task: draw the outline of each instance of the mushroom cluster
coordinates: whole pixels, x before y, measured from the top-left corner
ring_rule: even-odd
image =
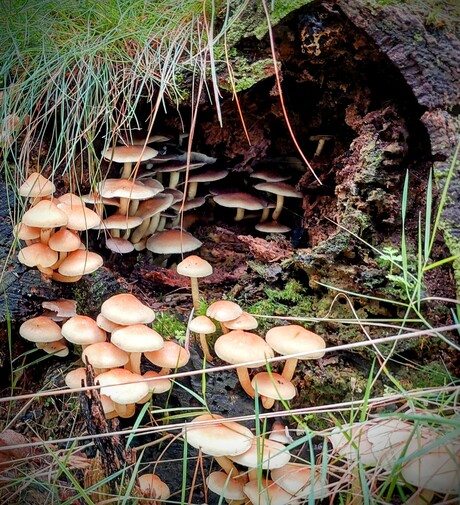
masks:
[[[103,265],[103,260],[101,256],[86,249],[80,238],[80,233],[99,226],[101,220],[98,214],[88,208],[77,195],[70,193],[57,197],[53,196],[55,189],[54,184],[37,172],[30,175],[19,188],[19,194],[27,201],[29,208],[24,214],[21,221],[14,227],[14,235],[16,239],[25,241],[25,246],[21,248],[18,254],[18,261],[30,267],[37,267],[44,276],[59,282],[76,282],[84,275],[93,272]]]
[[[95,381],[101,385],[101,393],[104,412],[109,418],[118,415],[122,417],[134,416],[136,405],[147,402],[153,394],[158,394],[168,391],[172,385],[171,381],[163,376],[178,368],[186,365],[190,356],[187,350],[171,340],[165,341],[161,335],[148,326],[155,318],[155,312],[131,294],[123,293],[111,297],[102,304],[100,313],[95,320],[88,316],[76,314],[76,311],[67,310],[56,317],[52,315],[43,315],[27,320],[20,326],[19,333],[23,338],[36,343],[37,347],[59,356],[65,356],[69,354],[68,342],[82,347],[81,357],[84,364],[91,364],[95,374]],[[81,387],[86,380],[86,367],[80,367],[68,373],[65,380],[67,385],[72,388]],[[159,369],[158,373],[150,370],[142,374],[141,365],[142,354]]]
[[[195,418],[183,428],[182,435],[188,444],[205,454],[213,456],[222,470],[211,472],[205,481],[211,491],[224,498],[229,503],[244,503],[263,504],[274,504],[299,503],[296,499],[308,497],[314,488],[316,499],[328,496],[327,484],[319,468],[315,470],[310,465],[290,462],[291,454],[283,443],[261,435],[256,436],[246,427],[236,422],[228,420],[217,414],[204,414]],[[262,470],[262,479],[258,477]]]

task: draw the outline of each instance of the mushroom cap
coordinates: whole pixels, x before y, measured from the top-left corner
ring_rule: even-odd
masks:
[[[210,490],[228,500],[244,500],[246,496],[243,491],[243,487],[245,482],[243,479],[231,478],[224,471],[215,471],[210,473],[206,479],[206,483]]]
[[[42,307],[52,312],[56,312],[56,316],[51,316],[52,320],[56,317],[61,318],[68,318],[76,315],[77,306],[77,302],[75,300],[63,299],[59,299],[57,300],[51,300],[42,302]]]
[[[37,172],[32,173],[18,189],[19,195],[23,197],[27,197],[32,198],[40,197],[41,198],[53,195],[55,189],[55,185],[49,180]]]
[[[147,186],[139,181],[134,181],[127,179],[107,179],[98,184],[98,191],[102,197],[109,198],[127,198],[139,200],[145,200],[154,196],[161,191],[164,187],[158,182],[155,187]]]
[[[365,465],[375,466],[378,462],[372,450],[372,446],[369,440],[367,433],[372,424],[368,422],[366,423],[356,423],[348,425],[344,425],[334,428],[329,435],[328,439],[332,446],[334,452],[351,462],[360,462]]]
[[[190,355],[188,351],[175,342],[168,340],[164,342],[163,347],[155,351],[145,352],[145,357],[152,363],[162,368],[166,368],[173,369],[182,367],[186,365],[190,359]]]
[[[208,276],[212,274],[213,268],[211,264],[207,261],[196,255],[190,255],[180,262],[177,266],[177,273],[184,276],[192,278],[199,278]]]
[[[213,321],[209,317],[205,316],[197,316],[189,322],[189,330],[195,333],[207,334],[214,333],[217,329]]]
[[[57,270],[61,275],[71,277],[92,273],[102,266],[103,260],[101,256],[96,253],[89,251],[80,249],[70,253],[62,262]]]
[[[263,338],[255,334],[241,330],[232,330],[226,334],[222,335],[216,340],[214,348],[215,352],[222,360],[235,365],[247,362],[257,362],[249,366],[253,368],[264,365],[268,359],[274,357],[274,351]]]
[[[309,465],[296,463],[288,463],[285,466],[271,470],[271,476],[274,482],[290,494],[300,498],[308,498],[313,493],[315,500],[322,499],[328,497],[330,493],[326,486],[322,484],[320,472],[316,472],[314,482],[312,484],[312,470]]]
[[[241,315],[236,318],[229,321],[225,321],[225,327],[231,330],[249,330],[256,329],[258,325],[258,322],[256,318],[247,312],[243,311]]]
[[[141,375],[145,379],[150,379],[155,378],[155,380],[147,380],[146,382],[148,386],[150,392],[154,394],[161,394],[170,390],[172,386],[172,383],[170,379],[165,378],[157,372],[153,371],[148,371]]]
[[[20,240],[32,240],[40,238],[41,228],[37,227],[32,227],[20,222],[13,227],[13,233],[14,237]]]
[[[68,223],[68,217],[66,213],[60,209],[58,207],[55,203],[49,200],[41,200],[33,207],[26,211],[21,221],[28,226],[44,228],[52,228],[64,226]]]
[[[255,185],[254,188],[263,191],[286,197],[303,198],[303,194],[295,189],[295,187],[285,182],[263,182]]]
[[[126,230],[135,228],[141,224],[143,220],[140,216],[130,216],[116,213],[104,219],[100,224],[101,225],[94,227],[97,229],[111,229]]]
[[[212,182],[225,178],[228,174],[228,170],[225,169],[207,168],[203,170],[195,171],[189,175],[188,182],[195,182],[199,183]]]
[[[119,328],[124,327],[123,325],[120,325],[111,321],[101,314],[98,314],[96,318],[96,324],[102,329],[110,333],[114,331]]]
[[[220,322],[223,322],[233,320],[242,315],[243,311],[239,305],[234,302],[227,300],[219,300],[208,306],[206,313],[207,316]]]
[[[291,455],[284,445],[278,442],[260,436],[258,437],[254,437],[250,448],[244,453],[234,456],[228,456],[231,460],[243,466],[250,468],[255,468],[260,466],[264,469],[272,469],[284,466],[289,462]]]
[[[166,230],[153,234],[147,241],[146,246],[148,250],[158,254],[176,254],[189,252],[198,249],[203,243],[185,230]]]
[[[104,330],[97,326],[96,322],[90,317],[82,315],[75,315],[65,322],[62,327],[62,334],[66,340],[75,344],[83,345],[87,345],[99,342],[106,342],[106,333]]]
[[[162,173],[179,172],[184,171],[188,168],[192,170],[202,167],[206,163],[198,161],[196,162],[191,161],[190,165],[187,165],[186,160],[180,160],[176,158],[176,159],[170,161],[166,161],[166,162],[159,165],[155,165],[154,170],[155,173]]]
[[[261,179],[267,182],[279,182],[284,181],[290,178],[290,175],[288,171],[281,172],[279,169],[267,167],[256,167],[253,172],[249,174],[249,177],[254,178]]]
[[[138,352],[155,351],[160,349],[164,346],[164,341],[161,335],[154,330],[143,324],[132,324],[134,325],[125,326],[114,330],[111,335],[111,342],[118,347],[128,352]]]
[[[214,456],[227,456],[240,454],[248,450],[251,446],[254,436],[250,430],[244,426],[236,422],[231,421],[223,423],[219,422],[209,425],[193,426],[198,423],[215,420],[225,419],[223,416],[216,414],[204,414],[195,418],[183,428],[183,434],[186,438],[188,444],[195,448],[200,449],[206,454]]]
[[[189,199],[184,202],[180,201],[177,202],[171,205],[171,207],[174,211],[178,212],[182,210],[182,211],[187,212],[193,209],[200,207],[206,203],[206,197],[204,196],[199,196],[192,199]]]
[[[143,219],[147,219],[165,210],[170,207],[174,199],[173,195],[169,194],[159,193],[153,197],[140,203],[135,215]]]
[[[36,343],[37,348],[41,349],[48,354],[52,354],[59,357],[65,357],[69,355],[69,350],[66,343],[64,339],[60,339],[62,340],[52,342],[42,343]]]
[[[276,373],[260,372],[254,376],[251,383],[254,389],[257,390],[258,394],[266,397],[278,400],[291,400],[296,394],[296,388],[291,382],[283,378],[280,374]]]
[[[287,233],[292,230],[291,229],[291,228],[283,224],[281,224],[276,221],[271,221],[267,222],[263,222],[255,224],[255,229],[263,233]]]
[[[118,237],[106,238],[106,247],[113,252],[119,254],[128,254],[134,250],[134,246],[129,240]]]
[[[219,205],[230,208],[242,208],[246,210],[260,210],[266,207],[266,202],[261,198],[252,194],[243,192],[237,192],[233,193],[227,193],[213,196],[214,201]]]
[[[18,261],[23,264],[27,266],[32,267],[39,265],[46,268],[52,266],[58,260],[59,256],[57,252],[53,250],[47,245],[38,242],[28,246],[24,247],[19,251],[18,256]]]
[[[128,362],[129,358],[128,353],[109,342],[99,342],[87,346],[82,352],[82,360],[85,364],[87,360],[94,368],[109,368],[122,367]]]
[[[66,385],[71,389],[78,388],[82,387],[82,381],[86,387],[86,368],[82,367],[79,367],[67,373],[64,380]]]
[[[83,205],[79,201],[79,204],[74,204],[70,205],[63,203],[56,204],[58,205],[56,206],[68,216],[68,220],[66,227],[72,230],[81,231],[94,228],[101,223],[101,218],[97,213]]]
[[[101,314],[109,320],[117,324],[126,326],[136,324],[147,324],[151,322],[155,319],[155,314],[153,310],[144,304],[133,295],[129,293],[120,293],[122,294],[115,295],[106,300],[101,307]]]
[[[25,339],[35,343],[46,342],[54,342],[62,339],[61,329],[57,323],[45,316],[39,316],[23,322],[19,329],[19,334]]]
[[[79,236],[66,228],[62,228],[49,238],[48,246],[55,251],[62,252],[71,252],[79,249],[82,243]]]
[[[102,155],[107,160],[119,163],[132,162],[145,161],[153,158],[157,156],[158,152],[157,150],[147,146],[141,145],[130,145],[128,146],[120,146],[110,147],[105,150]]]
[[[296,499],[271,480],[264,479],[260,489],[258,480],[252,480],[244,485],[243,490],[251,502],[258,505],[294,505],[300,503]]]
[[[306,329],[299,325],[288,325],[271,328],[266,335],[266,341],[275,351],[282,355],[288,355],[302,352],[311,353],[301,356],[297,359],[317,359],[322,357],[326,353],[322,350],[326,347],[325,341],[318,335]],[[314,354],[313,351],[319,351]]]
[[[166,483],[163,482],[157,475],[150,473],[139,475],[138,479],[139,485],[143,493],[146,497],[150,496],[158,500],[167,500],[170,496],[170,490]]]
[[[73,193],[68,192],[62,195],[57,198],[57,200],[56,204],[62,203],[70,206],[77,205],[81,206],[83,203],[81,197]]]
[[[134,373],[126,369],[120,368],[114,368],[95,377],[101,386],[100,393],[108,396],[116,403],[124,405],[135,403],[140,400],[148,394],[149,390],[146,382],[142,380],[142,376]]]

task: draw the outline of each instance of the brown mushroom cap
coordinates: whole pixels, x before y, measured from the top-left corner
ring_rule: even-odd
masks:
[[[323,338],[299,325],[287,325],[271,328],[266,335],[266,341],[275,351],[282,355],[294,354],[303,352],[310,353],[296,359],[318,359],[325,355],[324,351],[326,344]],[[311,351],[319,351],[314,353]]]
[[[124,214],[120,214],[116,213],[108,217],[102,221],[100,225],[95,227],[97,229],[104,229],[127,230],[132,229],[138,227],[142,222],[142,218],[135,216],[128,216]]]
[[[25,339],[35,343],[44,342],[54,342],[62,339],[61,329],[57,323],[45,316],[39,316],[23,322],[19,329],[19,334]]]
[[[200,449],[206,454],[216,456],[225,456],[241,454],[246,451],[251,447],[254,436],[250,430],[241,424],[232,421],[223,423],[217,422],[214,424],[196,426],[197,423],[224,419],[223,416],[215,414],[204,414],[195,418],[183,428],[183,434],[186,438],[188,444],[195,448]]]
[[[143,324],[132,324],[134,325],[125,326],[114,330],[111,336],[111,342],[118,347],[128,352],[137,352],[156,351],[162,348],[164,344],[163,337],[156,331]]]
[[[155,317],[154,311],[144,304],[133,295],[129,293],[122,293],[111,297],[104,302],[101,307],[101,314],[109,320],[120,325],[147,324],[153,321]]]
[[[79,249],[82,244],[80,238],[77,234],[73,233],[67,228],[62,228],[49,238],[48,246],[55,251],[62,252],[71,252]]]
[[[87,360],[94,367],[100,369],[119,367],[125,366],[129,359],[128,353],[109,342],[99,342],[90,345],[85,348],[82,353],[82,360],[85,364]]]
[[[257,390],[258,394],[270,398],[277,400],[291,400],[296,394],[296,388],[291,382],[284,379],[281,375],[276,373],[260,372],[253,377],[252,382],[252,386]]]
[[[19,195],[23,197],[34,198],[38,197],[41,198],[53,195],[55,191],[55,185],[50,181],[39,173],[35,172],[30,175],[25,181],[18,189]]]
[[[271,221],[267,222],[262,222],[258,223],[255,225],[255,229],[263,233],[287,233],[292,230],[291,229],[291,228],[283,224],[281,224],[276,221]]]
[[[257,183],[254,187],[259,190],[264,191],[285,197],[303,198],[303,194],[299,191],[295,189],[295,187],[285,182],[265,182],[261,183]]]
[[[250,448],[245,452],[241,454],[233,456],[228,456],[231,460],[248,468],[254,468],[260,466],[264,469],[272,469],[285,466],[289,461],[291,457],[290,453],[283,444],[261,437],[254,437]]]
[[[189,328],[192,332],[197,333],[208,334],[216,332],[216,326],[210,318],[206,316],[197,316],[189,322]]]
[[[166,483],[163,482],[157,475],[150,473],[144,474],[138,477],[139,485],[145,497],[149,497],[154,498],[161,501],[166,500],[170,497],[170,490]]]
[[[225,321],[225,325],[228,329],[233,330],[250,330],[258,328],[258,322],[256,318],[247,312],[243,311],[241,315],[234,319],[227,321]]]
[[[328,497],[330,493],[325,484],[322,485],[320,471],[313,472],[310,465],[295,463],[287,463],[284,467],[276,468],[271,471],[271,476],[274,482],[289,493],[299,498],[304,499],[309,497],[313,493],[316,501]],[[314,482],[311,481],[314,476]]]
[[[234,302],[227,300],[219,300],[209,305],[209,306],[206,312],[207,316],[220,322],[223,322],[233,320],[242,315],[243,311],[239,305]]]
[[[13,233],[14,237],[20,240],[34,240],[40,238],[40,233],[41,229],[38,227],[31,227],[21,222],[14,226]]]
[[[66,227],[72,230],[81,231],[93,228],[101,224],[101,218],[97,213],[86,207],[81,202],[78,204],[74,204],[70,205],[63,203],[56,204],[58,205],[56,206],[68,216],[68,220]]]
[[[252,480],[244,485],[243,490],[251,502],[258,505],[295,505],[300,502],[271,480],[265,479],[260,483],[256,480]]]
[[[170,379],[165,378],[157,372],[153,371],[148,371],[141,375],[145,379],[151,393],[156,394],[161,394],[170,390],[172,386],[172,383]],[[150,380],[154,378],[156,380]]]
[[[146,382],[142,380],[142,376],[122,368],[114,368],[106,372],[99,374],[96,379],[102,387],[100,393],[108,396],[116,403],[123,405],[134,403],[140,400],[148,394],[149,390]]]
[[[87,374],[86,369],[87,368],[82,367],[72,370],[66,374],[65,379],[64,379],[67,386],[72,389],[82,387],[82,381],[86,387],[86,378]]]
[[[185,366],[188,362],[190,358],[189,352],[178,344],[170,340],[167,340],[162,347],[154,351],[144,353],[145,357],[152,363],[162,368],[171,369],[179,368]]]
[[[128,254],[134,250],[134,246],[129,240],[118,237],[112,237],[106,239],[106,247],[113,252],[119,254]]]
[[[224,207],[248,210],[261,210],[267,206],[266,202],[260,197],[244,192],[236,192],[234,193],[226,193],[213,196],[215,203]],[[235,220],[239,220],[243,218],[244,212],[238,210]]]
[[[177,266],[177,273],[184,276],[192,278],[199,278],[208,276],[212,274],[213,270],[211,264],[207,261],[196,255],[190,255],[179,263]]]
[[[211,491],[228,500],[244,500],[246,496],[243,491],[243,487],[245,483],[244,479],[229,478],[228,474],[222,471],[216,471],[210,473],[206,479],[206,483]]]
[[[256,167],[253,172],[249,174],[249,177],[254,178],[261,179],[267,182],[279,182],[284,181],[290,178],[290,174],[288,170],[283,172],[276,168],[262,167]]]
[[[29,226],[43,228],[52,228],[64,226],[67,224],[68,220],[67,214],[58,208],[56,204],[48,200],[42,200],[33,207],[26,211],[22,219],[23,223]]]
[[[147,146],[141,145],[132,145],[128,146],[116,146],[107,148],[103,153],[104,159],[119,163],[132,162],[145,161],[153,158],[157,156],[158,152],[157,150]]]
[[[18,256],[18,261],[23,264],[27,266],[32,267],[40,265],[42,267],[47,268],[52,266],[57,261],[59,257],[58,252],[53,250],[48,246],[44,244],[38,242],[23,248],[19,251]]]
[[[58,269],[59,274],[70,277],[89,274],[95,271],[102,266],[103,260],[101,256],[96,253],[80,249],[70,253],[63,261],[60,265]]]
[[[65,322],[62,327],[62,334],[66,340],[75,344],[83,345],[87,345],[99,342],[106,342],[106,333],[104,330],[97,326],[96,322],[90,317],[82,315],[75,315]]]
[[[170,207],[173,202],[174,198],[172,194],[159,193],[153,197],[140,203],[135,215],[140,218],[145,219],[149,218],[165,210]]]
[[[98,191],[102,197],[109,198],[128,198],[138,200],[145,200],[154,196],[162,190],[163,186],[157,182],[156,187],[147,186],[139,181],[133,181],[126,179],[107,179],[98,185]]]
[[[216,340],[214,349],[216,354],[224,361],[236,365],[247,362],[257,362],[249,366],[255,368],[265,364],[268,359],[274,357],[274,351],[263,338],[253,333],[240,330],[232,330],[229,333],[222,335]]]
[[[158,254],[177,254],[189,252],[197,249],[202,246],[202,242],[186,231],[182,230],[166,230],[153,234],[147,241],[146,246],[148,250]]]

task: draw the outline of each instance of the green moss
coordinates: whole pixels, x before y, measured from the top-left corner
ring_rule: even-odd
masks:
[[[165,338],[166,340],[174,338],[179,342],[183,342],[185,340],[187,328],[186,324],[183,321],[179,320],[177,316],[164,312],[159,312],[161,313],[157,313],[156,317],[152,324],[152,328]]]
[[[232,59],[232,68],[234,76],[235,86],[235,91],[239,92],[250,88],[257,83],[273,75],[273,60],[269,58],[251,62],[244,57],[240,56]],[[228,79],[221,83],[221,87],[229,90],[233,90],[230,79]]]
[[[411,367],[405,367],[398,371],[397,376],[402,387],[406,390],[429,388],[444,386],[453,380],[453,379],[447,371],[443,364],[438,362],[433,362],[419,369]]]

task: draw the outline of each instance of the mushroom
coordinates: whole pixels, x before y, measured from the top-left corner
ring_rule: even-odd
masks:
[[[252,386],[262,398],[262,403],[265,409],[269,409],[273,407],[275,400],[291,400],[296,394],[296,390],[294,385],[289,381],[283,378],[280,374],[265,372],[261,372],[256,374],[251,382]]]
[[[230,330],[250,330],[258,328],[258,322],[256,318],[247,312],[243,311],[240,316],[232,320],[225,321],[225,327]]]
[[[263,233],[287,233],[292,230],[291,229],[291,228],[285,225],[281,224],[276,221],[272,221],[268,222],[262,222],[258,223],[255,225],[255,229]]]
[[[236,303],[229,300],[218,300],[207,307],[206,315],[211,318],[214,319],[220,323],[223,334],[228,333],[228,329],[225,325],[225,321],[232,321],[237,318],[241,316],[243,312],[242,308]]]
[[[180,177],[180,173],[187,170],[191,170],[199,168],[206,164],[203,162],[193,162],[191,161],[188,165],[186,160],[181,160],[175,159],[167,162],[155,167],[155,173],[160,175],[166,173],[170,173],[169,180],[169,188],[175,188],[179,182]]]
[[[46,349],[48,344],[62,342],[62,336],[61,329],[56,322],[45,316],[39,316],[23,322],[19,329],[19,334],[25,339],[35,343],[37,348],[45,350],[45,352],[50,352]],[[57,347],[49,348],[53,352],[58,352],[63,350],[63,345],[57,344]]]
[[[162,375],[168,375],[171,371],[171,369],[175,370],[186,365],[190,359],[190,355],[188,351],[175,342],[167,339],[161,349],[155,351],[145,352],[144,354],[147,359],[156,366],[161,367],[159,374]]]
[[[216,326],[210,318],[206,316],[198,316],[190,321],[189,326],[190,331],[200,334],[199,335],[200,344],[206,359],[208,362],[212,363],[212,356],[210,352],[206,337],[206,335],[214,333],[216,330]]]
[[[287,359],[282,374],[283,378],[288,381],[291,381],[295,371],[299,359],[317,359],[324,356],[326,344],[323,338],[299,325],[287,325],[271,328],[266,335],[266,342],[277,352],[282,355],[286,355],[300,353],[306,353],[305,356]]]
[[[21,249],[18,254],[18,261],[23,264],[30,267],[37,266],[39,269],[44,268],[49,268],[57,262],[59,258],[59,254],[47,245],[40,242],[37,242]]]
[[[284,197],[302,198],[303,194],[295,189],[293,186],[284,182],[263,182],[265,183],[260,183],[254,186],[257,190],[264,191],[275,194],[277,196],[276,207],[272,214],[272,220],[277,221],[283,208],[284,202]]]
[[[144,304],[133,295],[129,293],[120,293],[109,298],[101,305],[101,314],[110,321],[117,324],[126,326],[136,324],[147,324],[152,322],[155,318],[155,314],[153,310]]]
[[[85,364],[88,362],[93,366],[96,374],[102,373],[109,369],[121,367],[125,365],[129,361],[129,357],[128,353],[122,350],[110,342],[99,342],[88,345],[82,352],[82,360]]]
[[[225,178],[228,174],[228,170],[224,169],[215,169],[208,168],[208,169],[197,171],[189,175],[188,180],[188,184],[187,199],[190,200],[194,199],[196,196],[199,183],[213,182]]]
[[[255,397],[255,392],[250,380],[247,366],[240,366],[241,363],[250,362],[254,361],[255,363],[249,366],[253,368],[260,366],[265,365],[268,359],[274,356],[273,349],[259,336],[253,333],[240,330],[233,330],[221,336],[216,340],[214,348],[215,352],[222,360],[232,364],[238,365],[236,369],[240,383],[246,393],[253,398]]]
[[[299,503],[299,501],[293,498],[293,496],[269,479],[263,479],[262,483],[257,480],[252,480],[245,484],[243,490],[251,502],[258,505],[295,505]]]
[[[19,186],[18,191],[20,196],[24,197],[29,199],[31,206],[35,205],[41,200],[52,195],[55,191],[55,185],[50,181],[38,172],[34,172],[27,178],[23,184]]]
[[[228,457],[237,455],[245,452],[251,447],[254,436],[250,430],[244,426],[234,421],[220,422],[224,417],[217,414],[202,414],[184,426],[182,433],[188,444],[208,455],[214,456],[216,461],[228,475],[232,475],[236,479],[239,472]],[[243,475],[238,478],[245,479]]]
[[[80,345],[84,348],[89,345],[99,342],[106,342],[106,333],[104,330],[97,326],[96,322],[90,317],[82,315],[75,315],[69,319],[63,324],[61,332],[64,338],[69,342]]]
[[[138,477],[138,482],[144,497],[158,500],[163,501],[167,500],[171,495],[169,487],[156,475],[152,473],[146,473]]]
[[[190,278],[192,299],[193,305],[196,312],[200,309],[200,296],[198,282],[198,278],[206,277],[211,275],[213,271],[211,264],[197,255],[191,255],[180,262],[177,266],[177,273]]]
[[[146,246],[148,250],[158,254],[181,254],[193,251],[201,247],[202,242],[195,238],[190,233],[183,230],[166,230],[153,234],[147,241]]]
[[[105,160],[124,164],[120,179],[129,179],[132,174],[132,164],[152,159],[157,156],[158,151],[150,147],[143,145],[132,145],[128,146],[121,146],[109,147],[102,153]]]
[[[290,461],[291,455],[284,445],[278,442],[259,436],[258,436],[253,438],[251,446],[247,451],[238,455],[229,455],[228,457],[234,462],[250,469],[259,468],[266,470],[270,470],[284,466]]]
[[[206,484],[211,491],[224,498],[229,502],[233,500],[245,500],[246,496],[244,493],[243,488],[245,480],[236,478],[232,478],[231,474],[228,474],[222,471],[215,471],[210,473],[206,479]]]
[[[47,244],[56,227],[66,226],[69,217],[63,211],[59,209],[57,205],[51,201],[47,200],[41,200],[33,207],[26,211],[21,222],[29,226],[41,228],[40,239],[42,243]]]
[[[165,378],[158,373],[153,371],[148,371],[141,375],[147,383],[149,389],[149,393],[143,398],[135,403],[141,404],[145,403],[150,400],[153,394],[161,394],[170,390],[172,386],[172,383],[170,379]]]
[[[161,212],[170,207],[174,200],[173,195],[169,194],[159,193],[153,197],[140,203],[135,215],[137,217],[142,218],[142,222],[133,232],[130,238],[131,242],[136,243],[146,236],[155,232],[159,221]]]
[[[320,500],[330,496],[330,492],[327,488],[327,486],[323,481],[321,474],[321,467],[314,471],[310,465],[295,463],[288,463],[284,466],[279,468],[274,468],[271,472],[271,477],[275,483],[287,492],[296,497],[302,499],[308,499],[312,494],[316,500]]]
[[[102,258],[99,254],[89,251],[80,249],[70,253],[62,262],[59,266],[58,273],[63,276],[72,277],[76,277],[92,273],[102,266],[103,262]],[[57,280],[59,279],[53,276]]]
[[[245,210],[261,210],[267,207],[267,203],[261,198],[245,192],[236,192],[234,193],[229,193],[213,196],[215,203],[222,206],[232,208],[236,208],[237,212],[234,221],[241,221],[245,216]]]
[[[332,135],[314,135],[309,137],[310,142],[311,141],[317,141],[318,143],[317,147],[314,154],[314,157],[317,157],[321,155],[323,149],[326,142],[326,141],[330,140],[334,138]]]
[[[141,374],[140,368],[142,353],[149,351],[156,351],[162,348],[164,344],[163,337],[156,331],[143,324],[132,324],[134,325],[124,326],[114,330],[111,336],[111,342],[118,347],[126,352],[130,353],[130,358],[128,364],[124,366],[136,374]]]

